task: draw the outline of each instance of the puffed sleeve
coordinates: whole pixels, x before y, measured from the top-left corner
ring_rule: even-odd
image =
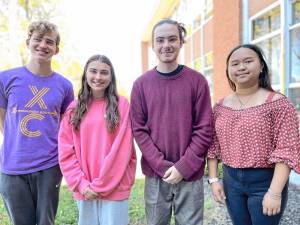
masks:
[[[299,121],[297,113],[295,107],[286,99],[282,107],[278,108],[274,116],[274,149],[269,158],[268,163],[272,164],[273,163],[277,163],[281,162],[287,165],[296,172],[300,174],[300,149],[299,126]]]
[[[214,106],[213,111],[213,119],[212,123],[213,129],[213,133],[212,142],[208,150],[208,153],[207,158],[209,159],[213,159],[215,158],[220,159],[220,146],[217,135],[216,130],[216,125],[215,127],[217,115],[217,108],[218,107]]]

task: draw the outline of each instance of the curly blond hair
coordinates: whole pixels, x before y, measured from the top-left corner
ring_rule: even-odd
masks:
[[[59,46],[60,40],[60,36],[56,25],[52,23],[47,21],[42,21],[36,21],[31,23],[28,28],[28,34],[27,41],[29,41],[33,33],[36,31],[43,35],[49,32],[53,32],[57,34],[56,42],[56,46]]]

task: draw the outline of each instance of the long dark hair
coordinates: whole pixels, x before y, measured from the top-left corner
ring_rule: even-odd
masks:
[[[116,85],[116,79],[114,69],[112,64],[110,60],[106,56],[102,55],[95,55],[90,57],[85,65],[81,81],[81,88],[78,95],[78,101],[76,106],[73,110],[73,115],[70,119],[70,123],[74,126],[76,130],[79,130],[80,125],[82,118],[87,111],[88,110],[88,106],[92,98],[92,91],[90,87],[87,82],[86,75],[87,69],[89,64],[94,61],[99,61],[106,64],[110,67],[112,79],[109,85],[106,89],[104,95],[107,101],[106,112],[106,125],[109,131],[112,132],[116,129],[119,123],[120,117],[118,106],[118,95]]]
[[[265,88],[266,89],[270,91],[274,91],[271,85],[271,82],[269,70],[268,66],[266,62],[264,54],[262,50],[259,46],[252,44],[242,44],[232,49],[227,57],[226,64],[226,73],[227,79],[229,83],[230,87],[233,91],[236,91],[236,86],[230,79],[228,70],[229,62],[231,55],[237,50],[241,48],[247,48],[253,50],[257,55],[262,66],[262,71],[260,72],[259,79],[259,87]]]

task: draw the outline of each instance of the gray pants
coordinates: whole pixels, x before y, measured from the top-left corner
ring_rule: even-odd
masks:
[[[14,225],[53,225],[58,205],[59,195],[59,191],[62,175],[58,165],[54,167],[30,174],[20,175],[8,175],[1,173],[0,176],[0,192],[4,201],[5,206],[11,220]]]
[[[203,210],[204,198],[203,179],[198,180],[190,182],[181,181],[177,184],[169,184],[165,182],[160,178],[146,177],[145,182],[145,190],[144,194],[145,200],[146,215],[147,225],[166,225],[170,224],[171,215],[173,210],[176,225],[203,225]]]

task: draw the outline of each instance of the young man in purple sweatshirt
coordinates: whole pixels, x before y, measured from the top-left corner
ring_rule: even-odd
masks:
[[[163,225],[169,224],[173,210],[176,224],[198,225],[203,223],[203,176],[207,151],[211,141],[212,135],[211,118],[212,114],[208,84],[203,75],[183,65],[177,64],[177,58],[184,41],[186,31],[182,24],[170,19],[163,19],[154,26],[152,33],[152,47],[158,59],[158,65],[138,78],[134,83],[131,95],[131,116],[133,133],[136,141],[142,153],[141,163],[143,172],[146,177],[145,182],[145,203],[147,224]]]

